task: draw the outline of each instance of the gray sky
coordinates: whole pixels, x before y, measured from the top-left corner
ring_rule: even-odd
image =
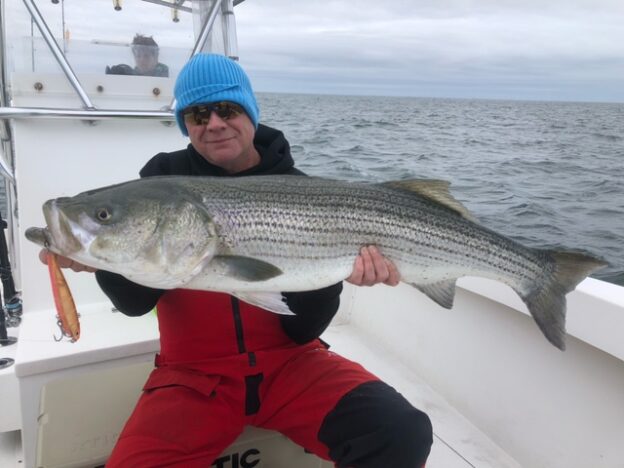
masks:
[[[624,102],[624,0],[422,0],[389,2],[368,0],[346,1],[247,0],[235,8],[241,61],[249,73],[257,90],[316,93],[564,100]]]
[[[245,67],[257,91],[452,97],[624,102],[624,0],[307,0],[246,0],[235,8],[241,64]],[[176,72],[188,57],[177,48],[193,44],[193,18],[182,12],[179,23],[172,23],[169,9],[137,0],[125,0],[122,12],[114,12],[111,0],[65,0],[65,28],[71,32],[71,46],[105,40],[127,44],[136,31],[155,36],[161,46],[161,57]],[[90,55],[100,71],[103,62],[131,60],[129,49],[102,46],[97,54]],[[36,1],[57,36],[62,37],[61,8],[47,0]],[[21,22],[10,22],[19,36],[30,29],[23,14]],[[7,2],[9,10],[25,10],[21,0]]]

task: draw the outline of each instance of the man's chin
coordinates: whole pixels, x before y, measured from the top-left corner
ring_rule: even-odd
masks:
[[[240,147],[232,140],[228,140],[221,142],[208,144],[204,145],[204,150],[203,154],[208,155],[210,159],[214,159],[216,161],[222,161],[227,162],[239,158],[242,152]]]

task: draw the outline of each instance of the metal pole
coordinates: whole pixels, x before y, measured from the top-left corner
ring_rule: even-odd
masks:
[[[235,19],[232,0],[222,0],[222,30],[224,45],[224,54],[234,60],[238,60],[238,49]]]
[[[66,109],[14,107],[0,107],[0,120],[4,122],[9,119],[34,118],[69,119],[77,119],[93,121],[100,120],[133,119],[155,120],[168,122],[172,122],[176,119],[172,112],[166,111],[115,110],[102,110]],[[6,159],[4,153],[2,146],[0,144],[0,175],[7,179],[14,185],[15,179],[14,171]]]
[[[65,12],[64,1],[66,0],[61,0],[61,5],[62,23],[62,27],[63,47],[63,54],[67,53],[66,41],[65,32],[66,25],[65,24]]]
[[[8,95],[5,84],[8,82],[8,72],[6,68],[7,60],[5,47],[0,47],[0,107],[8,106]],[[0,0],[0,44],[6,44],[5,19],[5,4],[4,0]],[[0,152],[4,145],[9,143],[11,139],[10,136],[10,130],[7,122],[0,122]]]
[[[215,0],[203,25],[200,31],[200,33],[192,51],[190,57],[195,55],[202,50],[204,46],[207,41],[215,20],[218,13],[221,5],[219,0]]]
[[[9,227],[7,231],[8,252],[11,257],[13,265],[17,265],[17,251],[15,247],[15,241],[17,234],[17,225],[14,221],[16,213],[16,204],[14,193],[16,189],[15,184],[13,149],[11,131],[8,120],[0,120],[0,165],[2,166],[3,180],[0,186],[0,190],[4,190],[6,197],[6,202],[7,210],[6,217]],[[7,52],[6,47],[0,47],[0,106],[4,107],[10,105],[6,84],[8,83]],[[6,44],[6,6],[4,0],[0,0],[0,44]],[[0,313],[9,322],[9,326],[18,326],[17,318],[10,315],[6,315],[3,309]],[[19,277],[19,271],[15,271],[17,277]]]
[[[220,0],[215,0],[207,17],[201,29],[193,49],[189,58],[190,59],[200,51],[202,50],[208,38],[213,25],[220,8]],[[176,100],[174,97],[169,105],[169,109],[173,110],[175,108]]]
[[[41,14],[32,0],[22,0],[25,5],[51,51],[74,89],[83,103],[85,108],[90,109],[95,109],[87,94],[84,90],[72,68],[59,47]]]
[[[13,185],[15,182],[15,178],[13,169],[10,166],[6,158],[3,146],[3,144],[0,144],[0,175],[9,180]]]
[[[152,111],[130,110],[112,110],[94,109],[90,110],[78,109],[33,108],[27,107],[4,107],[0,109],[0,119],[35,118],[70,119],[95,120],[134,119],[156,120],[165,121],[175,121],[175,116],[169,111]]]

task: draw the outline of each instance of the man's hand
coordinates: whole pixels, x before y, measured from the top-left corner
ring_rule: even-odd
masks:
[[[84,265],[69,258],[57,255],[57,262],[60,268],[69,268],[76,272],[93,272],[97,271],[97,269]],[[39,258],[41,262],[47,265],[49,263],[47,262],[48,250],[43,248],[39,253]]]
[[[380,283],[392,286],[396,286],[400,281],[400,275],[395,265],[389,260],[385,258],[375,246],[368,246],[362,248],[359,255],[355,260],[352,274],[345,280],[350,283],[360,286],[371,286]]]

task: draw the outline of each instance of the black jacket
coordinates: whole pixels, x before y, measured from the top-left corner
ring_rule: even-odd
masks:
[[[342,284],[337,284],[320,290],[292,293],[283,293],[290,308],[296,315],[292,316],[280,316],[282,327],[289,337],[298,343],[304,343],[318,337],[328,326],[338,309]],[[132,282],[120,275],[104,271],[98,271],[95,276],[101,288],[119,310],[128,316],[137,316],[145,314],[154,308],[164,290],[145,287]],[[295,168],[289,145],[282,132],[260,124],[255,135],[254,144],[261,157],[261,164],[235,175],[240,176],[268,174],[281,174],[304,175],[301,171]],[[228,175],[219,167],[208,162],[189,144],[186,149],[170,153],[160,153],[153,157],[140,171],[141,178],[160,175],[195,175],[224,176]]]

